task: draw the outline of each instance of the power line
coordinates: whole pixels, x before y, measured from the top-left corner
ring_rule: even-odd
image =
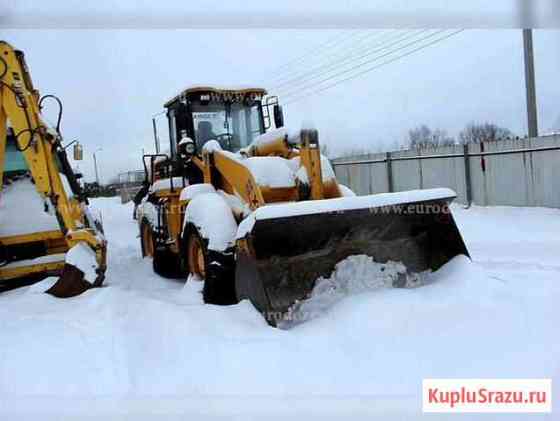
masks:
[[[292,59],[282,65],[278,66],[273,72],[279,71],[299,61],[299,60],[307,58],[309,52],[314,52],[318,48],[325,46],[341,38],[345,38],[345,34],[347,37],[346,31],[342,31],[335,36],[330,38],[325,42],[318,45],[314,45],[314,46],[306,50],[303,54]]]
[[[302,61],[305,61],[310,55],[314,53],[319,49],[323,48],[334,42],[333,45],[337,45],[341,41],[352,37],[356,35],[355,31],[348,34],[344,31],[329,39],[325,42],[315,46],[307,50],[301,55],[293,59],[271,71],[273,79],[282,78],[283,76],[284,69],[288,68],[293,65]],[[265,76],[270,78],[270,75]]]
[[[367,34],[367,36],[355,41],[352,46],[339,48],[339,51],[335,51],[332,55],[325,57],[330,60],[325,63],[320,63],[315,67],[305,67],[302,69],[295,72],[290,77],[293,79],[287,79],[282,82],[272,86],[272,90],[278,88],[289,83],[295,79],[299,79],[307,74],[313,73],[314,71],[322,69],[324,66],[334,62],[338,62],[341,58],[345,58],[351,55],[360,50],[363,46],[356,47],[360,42],[367,38],[371,37],[372,34]],[[384,30],[381,34],[376,33],[372,35],[378,35],[373,39],[375,40],[387,35]],[[302,75],[302,71],[304,72]]]
[[[342,83],[349,81],[372,71],[401,59],[419,51],[443,41],[464,31],[464,29],[460,29],[432,41],[398,56],[385,61],[375,66],[366,69],[353,75],[337,81],[333,83],[306,94],[305,96],[300,96],[286,102],[284,103],[287,104],[294,103],[306,98],[310,95],[315,95],[332,88]]]
[[[398,56],[385,61],[375,66],[366,69],[360,72],[345,78],[306,94],[305,96],[296,97],[291,100],[286,102],[285,104],[293,103],[298,101],[310,95],[317,94],[329,89],[340,84],[351,80],[384,66],[392,63],[402,58],[409,56],[416,52],[424,49],[435,44],[445,40],[459,33],[464,31],[464,29],[460,29],[449,34],[438,38],[428,43],[407,52]]]
[[[350,42],[352,47],[373,36],[379,36],[378,30],[373,33],[368,31],[364,34],[356,33],[352,34],[339,42],[332,45],[327,49],[315,50],[310,54],[305,57],[308,60],[303,60],[293,69],[286,72],[278,77],[272,79],[272,82],[277,84],[276,87],[286,83],[286,81],[297,76],[302,70],[305,71],[308,67],[320,63],[323,58],[329,59],[335,57],[343,56],[348,53],[344,44],[348,44]],[[326,53],[325,57],[320,57],[325,54]],[[318,60],[317,63],[313,62]],[[271,88],[274,89],[275,85]]]
[[[422,37],[403,45],[401,45],[385,53],[376,56],[370,59],[322,79],[317,82],[314,82],[306,86],[301,87],[296,90],[283,94],[284,98],[292,96],[296,96],[304,90],[318,86],[328,81],[344,75],[360,68],[371,63],[378,61],[378,60],[391,55],[399,51],[407,48],[424,41],[446,31],[447,30],[438,30],[426,36]]]
[[[353,55],[347,57],[341,61],[332,61],[326,66],[320,66],[298,77],[291,80],[292,86],[287,87],[289,89],[307,82],[323,75],[330,73],[331,69],[342,68],[346,64],[354,61],[361,60],[395,45],[426,32],[429,30],[420,30],[412,34],[400,33],[395,37],[384,40],[383,42],[374,44],[371,49],[367,48],[365,53],[357,56]],[[319,72],[315,73],[316,69]],[[287,83],[281,84],[286,85]]]

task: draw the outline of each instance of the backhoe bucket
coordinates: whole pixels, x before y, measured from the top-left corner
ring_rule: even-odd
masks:
[[[106,247],[103,243],[101,263],[97,262],[95,252],[90,249],[85,243],[79,243],[68,251],[66,258],[66,262],[59,278],[55,284],[45,292],[59,298],[70,298],[81,294],[91,288],[101,286],[104,280],[105,272]],[[92,282],[88,281],[83,271],[77,266],[79,264],[85,270],[89,272],[88,279],[94,280]]]
[[[59,298],[68,298],[79,295],[92,287],[92,284],[85,280],[83,271],[70,264],[65,264],[60,277],[54,285],[45,292]]]
[[[461,254],[468,256],[468,252],[448,207],[449,203],[455,198],[455,193],[448,189],[428,190],[270,205],[257,209],[240,227],[237,251],[236,288],[239,299],[249,299],[271,325],[275,325],[296,301],[307,298],[319,277],[329,278],[337,263],[352,255],[368,255],[381,264],[390,261],[403,263],[411,274],[437,270],[454,257]]]

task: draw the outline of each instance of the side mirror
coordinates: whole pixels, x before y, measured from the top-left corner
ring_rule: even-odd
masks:
[[[284,126],[284,119],[283,110],[281,106],[277,104],[273,106],[273,113],[275,126],[276,128],[280,128]]]
[[[73,159],[77,161],[83,160],[83,149],[81,144],[79,143],[75,143],[73,147]]]

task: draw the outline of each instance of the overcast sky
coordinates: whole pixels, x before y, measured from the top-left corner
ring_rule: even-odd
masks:
[[[376,35],[361,28],[351,30],[342,28],[305,30],[301,29],[174,29],[170,30],[120,29],[61,30],[60,29],[1,29],[0,37],[24,51],[36,86],[42,94],[55,93],[64,101],[63,133],[67,141],[78,137],[85,148],[85,160],[78,165],[90,180],[93,176],[92,153],[99,147],[98,158],[105,182],[117,171],[141,168],[141,150],[153,151],[151,116],[161,110],[162,104],[184,86],[192,84],[240,84],[261,85],[273,92],[279,76],[294,77],[321,63],[330,62],[348,52],[358,53],[368,45],[359,40]],[[286,105],[285,114],[288,126],[298,128],[305,122],[319,128],[321,140],[336,154],[349,149],[390,149],[402,143],[409,128],[422,124],[444,129],[454,136],[469,121],[492,121],[522,136],[526,133],[524,74],[521,30],[515,29],[467,30],[437,44],[318,94],[302,89],[303,100]],[[560,129],[560,30],[536,30],[534,35],[540,131]],[[339,40],[338,47],[319,49],[330,40]],[[306,53],[308,58],[279,69]],[[54,119],[55,106],[47,115]]]

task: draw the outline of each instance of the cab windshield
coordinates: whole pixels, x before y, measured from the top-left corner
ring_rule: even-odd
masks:
[[[195,134],[195,141],[199,149],[210,140],[214,140],[218,141],[223,149],[233,152],[236,152],[250,144],[253,140],[264,132],[260,104],[257,102],[251,106],[240,103],[212,103],[206,104],[194,103],[191,105]]]

